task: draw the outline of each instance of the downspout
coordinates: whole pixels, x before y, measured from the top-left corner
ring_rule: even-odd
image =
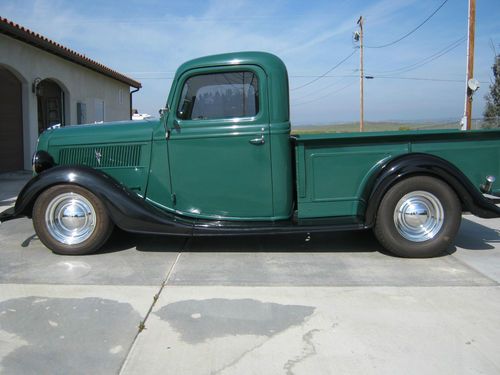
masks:
[[[133,112],[132,105],[132,94],[140,90],[140,86],[139,88],[135,88],[137,89],[131,91],[129,95],[130,106],[129,110],[130,114],[130,120],[132,120],[132,114],[133,116],[132,110]]]

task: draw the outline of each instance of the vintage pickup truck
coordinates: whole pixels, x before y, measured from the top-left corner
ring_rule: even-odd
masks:
[[[40,136],[33,164],[35,175],[20,192],[15,207],[3,213],[0,220],[4,221],[23,216],[32,217],[36,234],[49,249],[60,254],[85,254],[97,251],[108,238],[114,225],[129,232],[187,236],[290,234],[325,231],[373,229],[380,243],[391,253],[406,257],[432,257],[444,252],[452,243],[460,225],[462,212],[467,211],[484,218],[500,217],[500,187],[494,184],[495,176],[500,175],[500,130],[460,131],[411,131],[339,134],[291,135],[287,68],[277,56],[260,52],[242,52],[204,57],[184,63],[176,72],[166,106],[157,120],[71,126],[48,130]]]

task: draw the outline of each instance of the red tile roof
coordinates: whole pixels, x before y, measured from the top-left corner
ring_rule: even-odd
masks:
[[[0,33],[17,39],[70,61],[117,80],[135,88],[140,88],[142,87],[141,83],[130,78],[118,72],[111,69],[100,63],[70,49],[62,45],[24,27],[0,16]]]

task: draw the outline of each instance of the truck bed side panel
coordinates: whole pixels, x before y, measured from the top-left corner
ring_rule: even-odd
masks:
[[[383,165],[391,159],[399,155],[412,152],[429,153],[440,157],[450,162],[462,171],[478,189],[488,175],[500,176],[500,131],[489,131],[464,132],[454,131],[422,131],[321,135],[302,135],[298,137],[296,147],[296,161],[298,214],[299,218],[308,218],[346,216],[364,216],[368,197],[364,195]],[[496,183],[493,190],[495,194],[500,194],[500,184]]]
[[[367,198],[362,196],[362,188],[384,162],[398,155],[408,153],[409,145],[404,143],[398,144],[385,143],[377,144],[332,146],[327,143],[320,145],[300,145],[304,148],[297,153],[303,156],[302,166],[298,163],[300,171],[298,171],[298,194],[299,218],[327,217],[332,216],[359,216],[364,212]]]

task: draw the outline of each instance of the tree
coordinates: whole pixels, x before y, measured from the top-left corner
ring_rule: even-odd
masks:
[[[500,55],[496,54],[494,63],[492,67],[493,75],[493,82],[489,85],[490,91],[485,97],[486,101],[486,105],[485,109],[483,113],[485,123],[484,127],[489,128],[496,127],[500,127]]]

